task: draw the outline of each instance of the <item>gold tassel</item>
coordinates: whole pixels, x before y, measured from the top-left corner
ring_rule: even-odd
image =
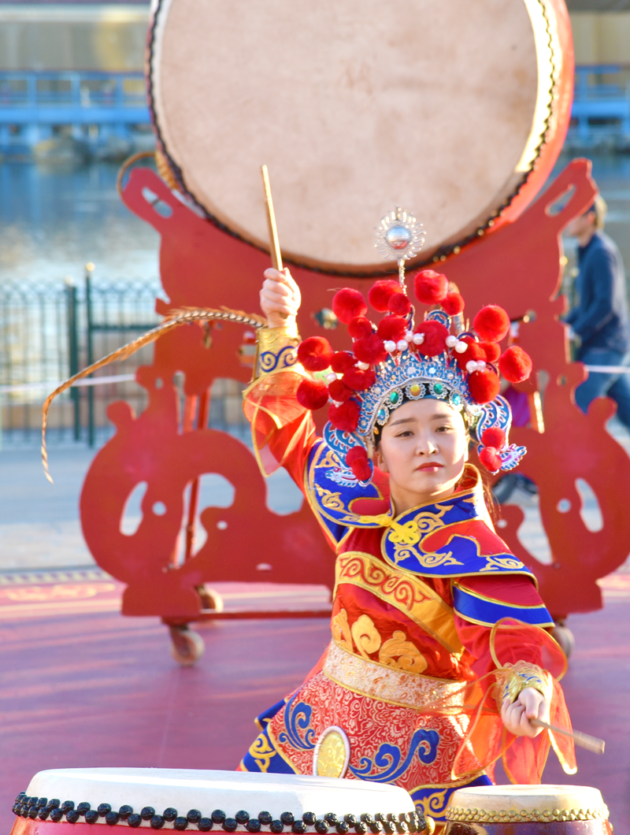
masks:
[[[45,475],[49,482],[53,483],[49,470],[46,443],[47,416],[52,401],[79,380],[88,376],[97,370],[115,361],[126,359],[146,345],[155,341],[165,334],[182,325],[213,320],[226,321],[258,328],[265,326],[267,321],[261,316],[238,311],[225,307],[220,309],[185,307],[170,312],[163,323],[94,363],[71,377],[58,387],[47,397],[42,409],[42,461]]]

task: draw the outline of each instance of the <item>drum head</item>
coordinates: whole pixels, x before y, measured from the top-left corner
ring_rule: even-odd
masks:
[[[541,151],[553,106],[553,62],[544,3],[534,0],[406,0],[393,5],[376,0],[267,0],[256,4],[247,0],[159,0],[150,43],[150,83],[155,125],[164,151],[183,190],[193,197],[211,218],[246,240],[267,249],[267,231],[259,169],[264,162],[269,168],[281,245],[285,257],[303,265],[366,274],[381,266],[370,232],[386,212],[398,205],[414,213],[426,228],[427,240],[421,260],[441,246],[464,241],[510,204]]]

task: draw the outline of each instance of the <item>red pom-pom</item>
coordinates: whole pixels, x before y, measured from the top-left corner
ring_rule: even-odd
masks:
[[[375,373],[373,369],[362,370],[354,366],[346,371],[342,379],[345,384],[356,391],[361,391],[369,388],[375,383]]]
[[[490,472],[494,474],[501,469],[502,462],[498,450],[492,447],[486,447],[479,452],[479,459],[482,465]]]
[[[474,372],[468,376],[467,381],[469,389],[471,395],[477,403],[482,404],[492,401],[498,394],[500,390],[500,380],[497,374],[490,370],[484,370]]]
[[[521,382],[529,378],[532,370],[532,361],[530,357],[523,349],[518,346],[512,346],[505,351],[499,360],[499,369],[501,373],[508,382],[515,383]]]
[[[437,304],[441,302],[446,298],[448,291],[448,280],[445,275],[439,274],[432,270],[423,270],[416,275],[414,281],[415,294],[419,301],[425,304]]]
[[[449,331],[442,323],[435,320],[429,320],[417,325],[413,333],[419,333],[424,334],[424,340],[421,344],[416,346],[417,350],[424,355],[429,357],[436,356],[446,350],[446,339],[449,335]],[[413,341],[410,346],[414,345]]]
[[[338,406],[332,404],[329,408],[328,417],[330,422],[335,429],[344,432],[353,432],[357,429],[360,413],[360,405],[355,399],[350,399]]]
[[[379,324],[377,330],[378,335],[385,341],[390,340],[396,342],[403,339],[408,329],[408,324],[406,319],[392,314],[383,318]]]
[[[366,317],[357,317],[350,322],[348,326],[348,332],[353,339],[357,339],[365,337],[369,337],[372,333],[372,324]]]
[[[375,332],[368,337],[359,339],[354,344],[354,356],[358,361],[372,365],[383,362],[387,359],[388,354],[384,347],[383,341]]]
[[[327,339],[323,337],[316,336],[308,338],[299,344],[297,351],[298,359],[306,369],[313,372],[324,370],[329,367],[334,353],[332,348]]]
[[[296,392],[296,399],[302,406],[310,410],[316,410],[325,406],[329,399],[327,386],[324,382],[307,379],[304,379],[300,384]]]
[[[388,310],[396,315],[405,316],[412,310],[411,302],[402,291],[391,296],[388,302]]]
[[[355,365],[355,357],[349,352],[345,351],[335,352],[330,364],[332,371],[339,374],[343,374],[346,370]]]
[[[460,340],[466,343],[468,347],[465,352],[459,353],[455,352],[454,354],[457,363],[460,369],[466,370],[466,365],[469,361],[474,360],[476,361],[481,360],[486,361],[486,353],[481,344],[476,342],[472,337],[465,336]]]
[[[373,284],[368,293],[368,300],[374,309],[380,312],[387,312],[389,302],[393,295],[403,293],[400,283],[395,280],[379,280]]]
[[[501,353],[501,348],[497,343],[491,342],[482,342],[478,344],[485,354],[485,362],[496,363]]]
[[[487,447],[492,447],[498,450],[502,449],[505,445],[507,440],[504,430],[499,427],[492,427],[485,429],[481,437],[482,444]]]
[[[328,390],[332,399],[337,402],[344,402],[352,396],[353,390],[346,385],[340,378],[330,383],[328,387]]]
[[[458,292],[449,292],[441,303],[443,310],[450,316],[454,316],[459,314],[464,311],[465,303],[463,297]]]
[[[364,447],[360,446],[354,446],[347,451],[345,458],[345,463],[349,468],[352,464],[352,463],[358,460],[362,460],[367,461],[368,457],[367,451]]]
[[[335,294],[332,301],[333,311],[339,320],[345,324],[349,324],[354,319],[358,317],[363,317],[367,311],[367,304],[363,296],[358,290],[351,288],[343,288]]]
[[[483,341],[497,342],[503,339],[509,331],[510,325],[510,321],[508,315],[504,309],[495,305],[488,305],[480,310],[474,318],[473,325],[475,331]]]
[[[357,459],[349,466],[358,481],[365,482],[370,480],[372,475],[372,471],[370,467],[368,459]]]

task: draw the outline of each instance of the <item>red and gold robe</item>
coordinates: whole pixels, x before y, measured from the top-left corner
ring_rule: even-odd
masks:
[[[296,361],[297,334],[283,329],[261,330],[257,377],[245,393],[245,412],[252,424],[255,452],[265,475],[283,465],[301,488],[337,557],[331,626],[332,640],[322,659],[299,688],[258,718],[261,731],[241,763],[242,770],[326,775],[393,783],[408,789],[420,812],[442,822],[450,794],[457,786],[490,783],[495,761],[502,756],[507,773],[515,782],[539,782],[550,747],[554,747],[566,771],[575,772],[574,752],[569,740],[545,732],[533,740],[508,734],[499,717],[503,698],[514,699],[525,686],[536,687],[551,702],[551,722],[571,727],[558,680],[567,661],[546,630],[554,625],[538,593],[533,575],[511,552],[496,533],[486,507],[478,471],[469,465],[457,491],[450,497],[396,515],[389,498],[386,478],[376,470],[372,484],[361,484],[345,466],[332,433],[317,437],[311,415],[295,399],[296,388],[307,373]]]

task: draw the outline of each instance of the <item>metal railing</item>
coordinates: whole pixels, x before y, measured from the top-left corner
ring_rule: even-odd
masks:
[[[599,138],[630,139],[630,86],[628,66],[619,64],[611,65],[577,65],[572,110],[572,123],[569,133],[569,138],[577,138],[587,144],[595,141]]]
[[[41,407],[46,397],[58,383],[157,324],[159,318],[155,312],[155,300],[161,289],[157,281],[105,281],[94,276],[92,264],[87,264],[83,281],[79,286],[68,281],[59,284],[9,283],[0,284],[0,443],[6,446],[40,443]],[[70,389],[56,400],[49,412],[49,442],[86,442],[91,446],[99,446],[112,435],[114,430],[106,415],[109,404],[120,399],[127,400],[138,415],[147,403],[146,391],[134,381],[135,369],[152,361],[154,346],[148,345],[127,359],[99,371],[97,376],[119,378],[112,382]],[[241,383],[219,379],[213,385],[209,426],[229,431],[244,439],[249,435],[241,407]]]

